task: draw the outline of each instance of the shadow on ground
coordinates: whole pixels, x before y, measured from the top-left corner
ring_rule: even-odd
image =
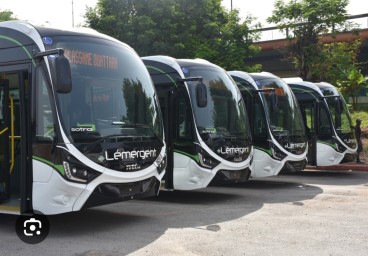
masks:
[[[102,206],[78,212],[59,215],[49,216],[50,226],[50,233],[45,241],[37,245],[26,245],[15,236],[14,227],[16,216],[0,215],[0,237],[5,238],[0,243],[3,255],[13,255],[15,251],[21,254],[27,252],[27,255],[125,255],[135,251],[153,242],[164,234],[169,229],[178,229],[189,228],[202,229],[212,233],[220,227],[216,224],[241,218],[262,208],[265,203],[289,203],[302,206],[302,201],[311,199],[323,192],[320,187],[312,185],[309,181],[312,176],[314,181],[326,178],[324,173],[306,173],[291,176],[279,177],[272,179],[252,180],[245,183],[218,185],[195,191],[161,191],[159,196],[142,200],[137,200]],[[351,174],[332,174],[343,179],[351,178]],[[309,185],[304,184],[305,179]]]

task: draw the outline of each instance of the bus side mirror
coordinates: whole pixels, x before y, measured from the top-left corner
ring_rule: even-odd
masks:
[[[264,89],[257,89],[256,92],[259,93],[266,93],[264,94],[269,95],[270,102],[269,107],[270,107],[270,111],[275,112],[273,111],[277,110],[277,96],[275,90],[275,88],[266,88]]]
[[[271,98],[271,111],[274,112],[279,108],[277,108],[278,104],[277,97],[275,92],[273,91],[270,96]]]
[[[62,54],[60,54],[54,58],[54,62],[55,74],[54,72],[56,91],[59,93],[70,93],[72,89],[72,88],[71,70],[69,60]]]
[[[55,88],[58,93],[70,93],[72,89],[71,69],[69,61],[64,55],[64,50],[60,48],[55,48],[57,49],[48,50],[41,52],[35,53],[34,56],[37,59],[42,58],[49,55],[49,60],[51,60],[52,66],[52,73],[53,81]]]
[[[196,87],[196,95],[197,103],[198,107],[206,107],[207,105],[207,90],[206,86],[203,82],[199,82]]]
[[[336,110],[337,114],[342,114],[343,110],[343,105],[341,99],[337,98],[335,98]]]

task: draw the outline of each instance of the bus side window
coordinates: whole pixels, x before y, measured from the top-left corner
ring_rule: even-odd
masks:
[[[0,124],[4,124],[5,120],[4,122],[4,111],[7,110],[5,106],[2,105],[5,103],[3,103],[5,99],[3,98],[5,97],[4,92],[5,91],[1,90],[0,95]]]
[[[36,75],[36,112],[36,142],[53,142],[55,135],[53,117],[51,104],[50,97],[47,87],[46,78],[45,80],[44,74],[41,68],[38,68]]]

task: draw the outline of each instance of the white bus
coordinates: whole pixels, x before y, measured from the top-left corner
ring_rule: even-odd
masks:
[[[347,155],[355,155],[357,148],[357,143],[355,137],[355,133],[350,114],[344,99],[334,86],[328,83],[323,82],[319,83],[313,83],[305,81],[294,81],[285,79],[293,91],[297,99],[303,116],[303,120],[306,128],[309,145],[308,156],[308,164],[316,166],[326,166],[339,164]]]
[[[161,111],[164,119],[165,135],[168,150],[166,176],[164,177],[165,189],[189,190],[207,187],[212,180],[230,182],[247,181],[251,172],[250,167],[253,153],[246,109],[238,88],[225,70],[207,61],[198,59],[176,59],[166,56],[149,56],[142,58],[152,78],[159,96]]]
[[[149,74],[142,61],[133,49],[125,44],[105,35],[87,29],[65,30],[37,26],[17,21],[0,22],[0,212],[15,214],[39,213],[48,215],[80,210],[84,208],[138,198],[157,195],[165,169],[165,154],[166,150],[163,138],[163,125],[156,93]]]
[[[252,133],[252,137],[255,150],[252,177],[263,177],[277,175],[284,172],[302,171],[305,167],[307,162],[307,154],[308,146],[302,119],[301,113],[294,95],[288,85],[280,78],[270,73],[265,72],[259,73],[248,73],[241,71],[229,71],[229,73],[237,84],[246,103],[249,113],[249,117]]]

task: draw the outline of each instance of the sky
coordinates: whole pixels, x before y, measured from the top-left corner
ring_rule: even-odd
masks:
[[[26,20],[37,25],[44,24],[48,24],[52,26],[60,26],[71,27],[73,24],[73,17],[74,19],[74,26],[78,26],[83,25],[84,21],[83,16],[86,10],[86,7],[94,7],[99,0],[0,0],[0,11],[10,10],[17,19]],[[261,22],[264,27],[271,26],[273,25],[266,22],[266,18],[272,15],[273,5],[275,0],[259,0],[255,1],[245,0],[222,0],[223,6],[230,11],[231,1],[233,8],[240,9],[240,17],[245,17],[248,13],[257,18],[257,21]],[[365,0],[350,0],[347,8],[349,15],[368,13],[368,3],[365,3]]]

